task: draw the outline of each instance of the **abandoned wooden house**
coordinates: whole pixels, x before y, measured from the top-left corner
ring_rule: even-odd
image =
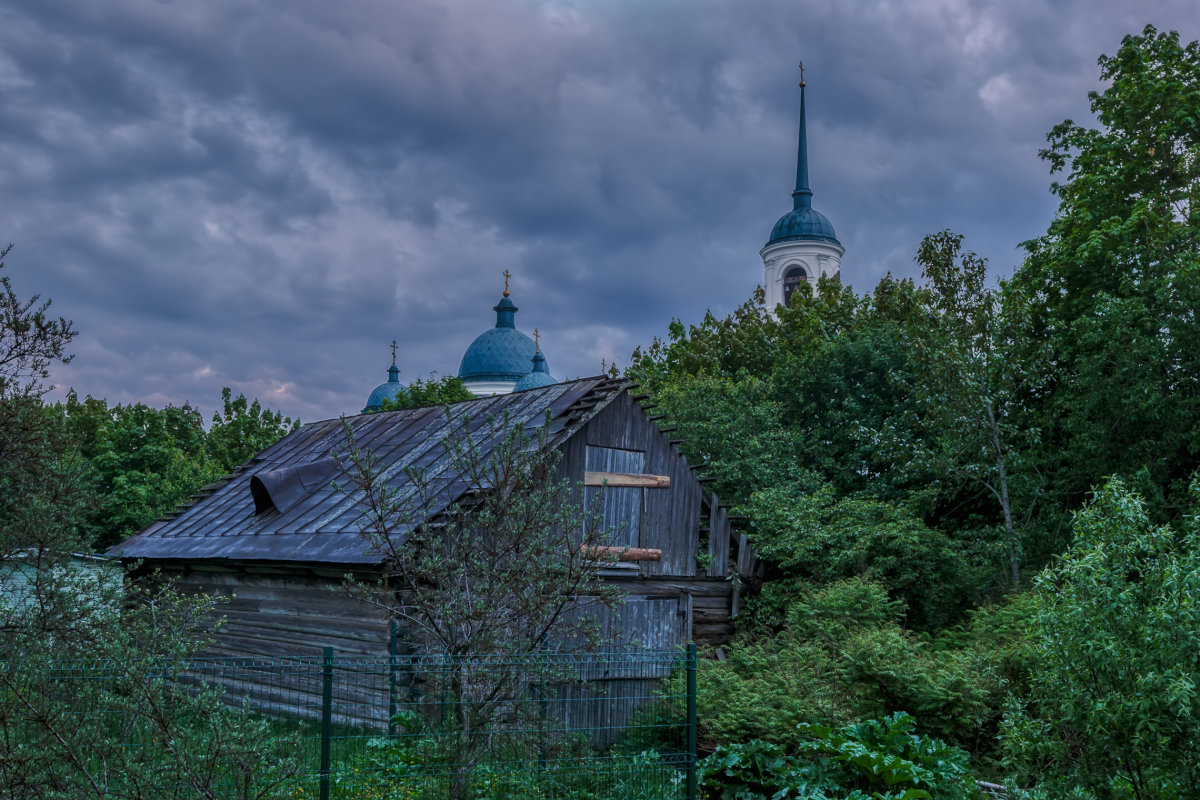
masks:
[[[209,493],[171,519],[158,521],[108,552],[140,571],[159,571],[184,590],[225,596],[220,612],[226,619],[208,655],[247,657],[313,656],[329,645],[341,654],[388,655],[389,623],[375,607],[333,591],[349,573],[368,580],[383,568],[382,555],[372,549],[360,529],[360,497],[331,485],[330,460],[347,443],[340,419],[307,424],[250,460]],[[595,492],[604,483],[603,525],[618,528],[624,560],[604,565],[600,575],[624,592],[624,601],[606,624],[611,640],[664,649],[692,640],[720,644],[729,638],[742,596],[733,574],[750,575],[756,562],[745,537],[731,532],[728,514],[666,434],[657,427],[623,379],[590,378],[456,404],[450,408],[455,418],[507,418],[532,430],[550,420],[548,445],[560,451],[559,477]],[[442,443],[451,422],[444,407],[430,407],[347,417],[358,445],[374,452],[382,467],[413,467],[450,471]],[[451,486],[455,475],[431,474]],[[405,480],[403,469],[394,469],[395,481]]]

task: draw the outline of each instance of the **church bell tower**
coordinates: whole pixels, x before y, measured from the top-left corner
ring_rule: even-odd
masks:
[[[767,307],[772,310],[779,304],[788,304],[792,294],[802,282],[810,282],[815,293],[819,276],[839,276],[842,257],[845,251],[828,219],[812,207],[812,191],[809,185],[805,101],[805,83],[801,64],[801,98],[796,179],[796,187],[792,194],[794,208],[778,220],[773,229],[769,240],[760,252],[764,267],[764,286]]]

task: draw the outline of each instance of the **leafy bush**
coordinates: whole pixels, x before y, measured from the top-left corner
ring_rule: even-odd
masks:
[[[927,730],[980,754],[989,756],[1003,711],[1005,693],[1013,682],[1020,683],[1028,670],[1024,637],[1029,601],[1019,596],[1012,605],[985,607],[970,614],[966,625],[935,638],[905,630],[899,623],[905,609],[877,582],[857,577],[821,586],[792,583],[793,596],[783,612],[784,626],[778,633],[728,647],[725,661],[703,659],[699,665],[698,700],[701,742],[706,747],[756,738],[787,747],[799,741],[798,723],[846,724],[904,709],[913,713]]]
[[[534,743],[515,733],[509,742],[503,734],[494,738],[494,749],[484,761],[471,765],[457,761],[452,737],[448,737],[411,710],[395,716],[399,735],[369,739],[365,748],[336,766],[334,798],[371,798],[375,800],[442,800],[454,796],[480,800],[652,800],[678,797],[685,776],[678,767],[665,763],[656,750],[597,752],[589,748],[581,735],[565,737],[552,743]]]
[[[1003,743],[1014,783],[1038,787],[1046,797],[1066,796],[1076,790],[1104,799],[1170,800],[1194,796],[1200,776],[1200,705],[1195,701],[1200,680],[1200,534],[1197,516],[1188,517],[1180,530],[1152,524],[1143,500],[1116,479],[1097,492],[1091,504],[1075,517],[1075,545],[1040,578],[1032,629],[1031,699],[1026,705],[1014,702],[1004,720]],[[1200,485],[1193,484],[1194,502],[1200,501]]]
[[[754,493],[745,508],[755,528],[754,541],[760,554],[776,563],[784,573],[821,583],[864,575],[884,585],[892,596],[905,602],[911,626],[931,630],[958,619],[965,609],[962,599],[970,595],[980,572],[964,555],[963,548],[943,533],[928,526],[902,506],[876,500],[838,496],[830,484],[815,488],[796,481]]]
[[[916,720],[901,711],[882,720],[871,720],[833,730],[827,727],[803,724],[797,727],[801,738],[792,748],[757,740],[739,745],[721,746],[700,765],[701,784],[708,800],[758,800],[793,797],[808,800],[920,800],[927,797],[942,800],[966,800],[980,796],[968,770],[966,753],[935,739],[915,734]]]
[[[393,397],[383,399],[380,410],[387,411],[443,405],[471,400],[476,397],[457,376],[447,375],[439,378],[431,375],[428,380],[416,379],[406,386],[401,387]]]

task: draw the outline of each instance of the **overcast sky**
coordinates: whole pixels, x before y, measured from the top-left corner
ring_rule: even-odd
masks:
[[[699,322],[707,308],[724,315],[750,296],[763,274],[758,252],[776,219],[792,207],[800,59],[806,66],[813,205],[829,217],[846,249],[842,278],[863,293],[887,272],[913,276],[915,247],[925,233],[953,228],[1003,276],[1019,262],[1018,244],[1043,232],[1056,208],[1046,167],[1036,156],[1050,127],[1063,119],[1090,120],[1086,92],[1099,87],[1096,59],[1148,23],[1200,38],[1196,0],[969,2],[965,0],[353,0],[106,0],[0,0],[0,240],[14,243],[7,270],[21,295],[39,292],[79,328],[72,364],[54,369],[54,383],[115,402],[194,403],[210,415],[225,385],[306,422],[359,411],[372,387],[385,380],[394,338],[403,380],[455,372],[473,336],[492,326],[506,268],[512,272],[518,328],[540,330],[552,374],[559,378],[596,374],[603,358],[625,366],[634,347],[664,333],[671,318]]]

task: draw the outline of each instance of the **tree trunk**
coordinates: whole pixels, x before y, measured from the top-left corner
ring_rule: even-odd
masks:
[[[1020,544],[1013,522],[1004,453],[1000,441],[994,410],[989,402],[987,409],[991,440],[995,456],[999,482],[999,499],[1004,520],[1011,578],[1014,587],[1020,583]]]

